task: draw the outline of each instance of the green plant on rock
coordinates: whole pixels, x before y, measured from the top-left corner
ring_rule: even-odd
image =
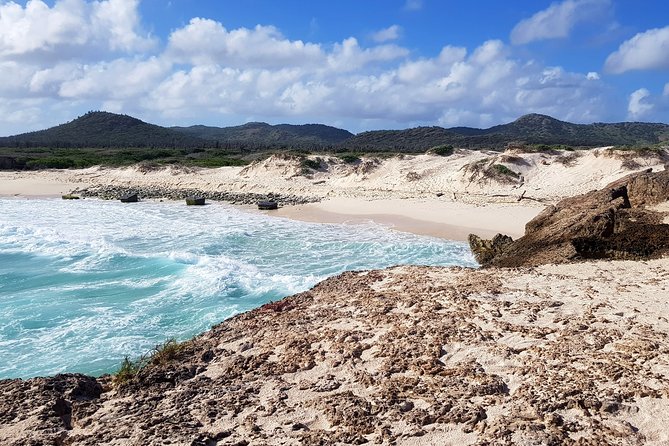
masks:
[[[113,382],[115,386],[122,386],[129,383],[137,376],[140,371],[149,366],[163,365],[168,364],[179,358],[180,353],[182,352],[186,344],[177,342],[173,337],[160,344],[156,345],[149,354],[142,355],[141,357],[133,361],[126,356],[117,372],[113,375]]]
[[[141,361],[132,361],[126,356],[121,364],[120,368],[116,373],[113,378],[113,383],[118,386],[126,384],[130,382],[137,374],[142,368]]]
[[[179,354],[184,349],[184,343],[178,343],[175,338],[170,338],[162,344],[156,346],[152,352],[149,359],[149,363],[153,365],[164,365],[178,358]]]

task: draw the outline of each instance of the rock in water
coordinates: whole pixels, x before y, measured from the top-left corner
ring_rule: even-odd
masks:
[[[492,240],[483,240],[472,234],[469,238],[470,246],[477,260],[484,266],[499,266],[506,267],[533,266],[549,263],[562,263],[589,258],[612,259],[638,259],[658,257],[669,251],[669,225],[662,223],[664,215],[647,207],[669,200],[669,171],[656,172],[647,171],[633,174],[612,183],[600,190],[565,199],[553,206],[548,207],[526,225],[524,236],[515,241],[497,236]]]
[[[468,239],[470,247],[478,263],[484,265],[490,262],[493,258],[502,254],[505,248],[513,242],[513,239],[509,236],[501,234],[496,234],[492,240],[485,240],[474,234],[470,234]]]
[[[258,201],[258,209],[263,210],[274,210],[278,209],[278,203],[275,201],[268,200]]]
[[[205,198],[203,197],[187,197],[185,201],[188,206],[194,205],[198,206],[205,205]]]

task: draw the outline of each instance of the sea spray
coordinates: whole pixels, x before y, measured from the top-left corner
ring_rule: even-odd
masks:
[[[233,315],[308,288],[327,277],[348,270],[382,268],[397,264],[453,265],[476,266],[466,244],[396,232],[375,224],[346,225],[305,223],[246,212],[218,203],[196,208],[175,202],[145,202],[129,205],[109,201],[83,200],[79,201],[0,199],[0,377],[27,377],[65,372],[100,374],[113,371],[125,356],[137,357],[168,338],[186,339]]]

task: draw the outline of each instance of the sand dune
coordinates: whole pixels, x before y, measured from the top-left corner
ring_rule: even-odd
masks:
[[[226,167],[214,169],[181,168],[177,167],[153,168],[142,166],[119,169],[97,167],[80,170],[53,170],[33,172],[0,172],[0,195],[35,196],[57,196],[74,190],[105,185],[133,187],[154,186],[171,189],[185,188],[212,191],[278,193],[320,198],[321,202],[279,211],[278,216],[314,221],[333,222],[372,220],[404,230],[462,240],[472,229],[484,237],[501,231],[516,236],[522,234],[525,223],[537,214],[548,203],[599,188],[631,172],[648,168],[663,169],[669,158],[668,151],[641,153],[613,151],[607,147],[584,151],[545,153],[496,152],[459,150],[451,156],[407,155],[386,158],[362,158],[358,163],[348,164],[336,157],[311,155],[312,159],[321,158],[321,169],[305,171],[297,157],[276,155],[244,167]]]

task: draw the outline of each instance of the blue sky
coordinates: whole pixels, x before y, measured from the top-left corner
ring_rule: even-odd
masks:
[[[428,125],[485,127],[511,121],[528,112],[543,113],[572,122],[669,121],[669,2],[657,0],[566,0],[553,2],[536,0],[492,1],[419,0],[311,1],[283,0],[206,1],[180,0],[35,0],[19,2],[0,0],[0,136],[39,129],[71,120],[91,109],[129,114],[160,125],[235,125],[250,121],[299,123],[320,122],[355,131]]]

